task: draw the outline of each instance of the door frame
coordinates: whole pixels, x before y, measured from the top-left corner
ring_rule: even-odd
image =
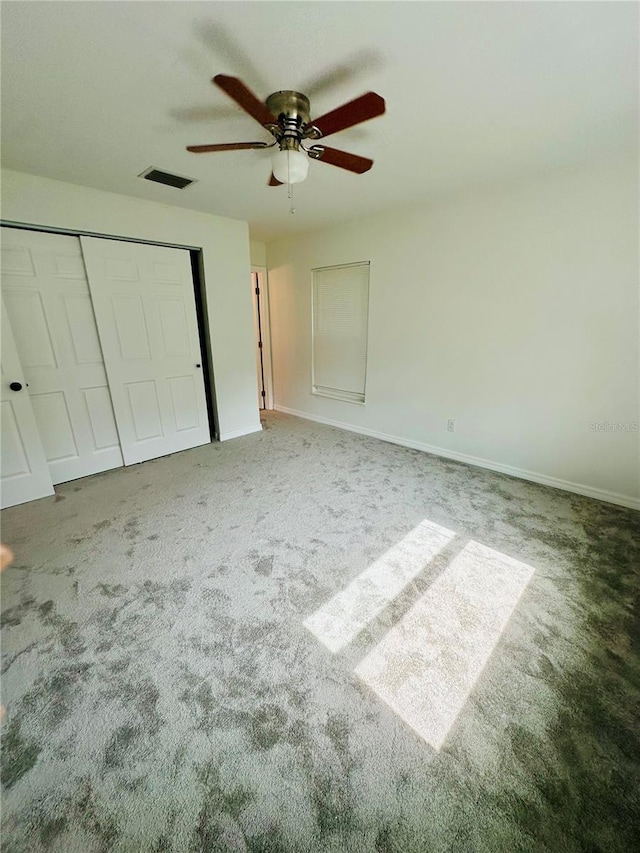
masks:
[[[262,349],[265,402],[265,410],[274,410],[274,402],[273,374],[272,359],[268,278],[267,267],[251,265],[251,273],[257,275],[260,294],[258,301],[260,327],[262,338]],[[253,282],[252,284],[252,299],[256,300],[256,295],[253,291]]]
[[[79,237],[93,237],[103,239],[182,249],[189,251],[191,261],[193,285],[195,294],[196,314],[203,363],[206,367],[204,371],[206,401],[209,419],[210,441],[219,440],[219,423],[216,403],[215,382],[208,316],[206,308],[206,296],[201,246],[189,245],[159,241],[81,230],[42,226],[31,223],[21,223],[0,218],[0,227],[12,229],[24,230]]]

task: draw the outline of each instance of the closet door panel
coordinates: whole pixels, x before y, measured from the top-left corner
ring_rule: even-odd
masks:
[[[0,460],[0,506],[4,508],[54,494],[53,484],[34,415],[24,372],[20,362],[7,311],[3,299],[1,321],[0,384],[1,455]]]
[[[94,238],[81,237],[81,241],[125,464],[131,464],[208,443],[210,438],[190,257],[186,250]]]
[[[15,336],[17,349],[27,381],[35,415],[53,482],[59,483],[124,465],[79,241],[77,237],[16,229],[2,228],[2,283],[6,307]]]

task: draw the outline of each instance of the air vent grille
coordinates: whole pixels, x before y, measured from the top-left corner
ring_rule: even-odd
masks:
[[[183,189],[192,184],[194,180],[166,172],[153,167],[151,167],[139,175],[139,177],[179,189]]]

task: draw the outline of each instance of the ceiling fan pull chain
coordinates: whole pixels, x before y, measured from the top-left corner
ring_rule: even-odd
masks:
[[[293,187],[291,183],[287,183],[288,189],[288,197],[290,201],[290,214],[295,214],[295,211],[293,199]]]

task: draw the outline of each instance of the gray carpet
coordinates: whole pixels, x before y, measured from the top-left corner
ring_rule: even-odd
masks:
[[[274,853],[438,853],[442,851],[597,851],[626,853],[640,849],[640,630],[638,616],[640,517],[638,513],[279,414],[267,415],[264,432],[59,486],[56,496],[2,512],[2,538],[16,551],[16,562],[3,574],[3,850],[7,853],[122,851],[270,851]],[[535,570],[438,752],[358,675],[362,663],[446,575],[464,543],[470,540]],[[456,534],[341,650],[332,652],[304,622],[425,521]]]

